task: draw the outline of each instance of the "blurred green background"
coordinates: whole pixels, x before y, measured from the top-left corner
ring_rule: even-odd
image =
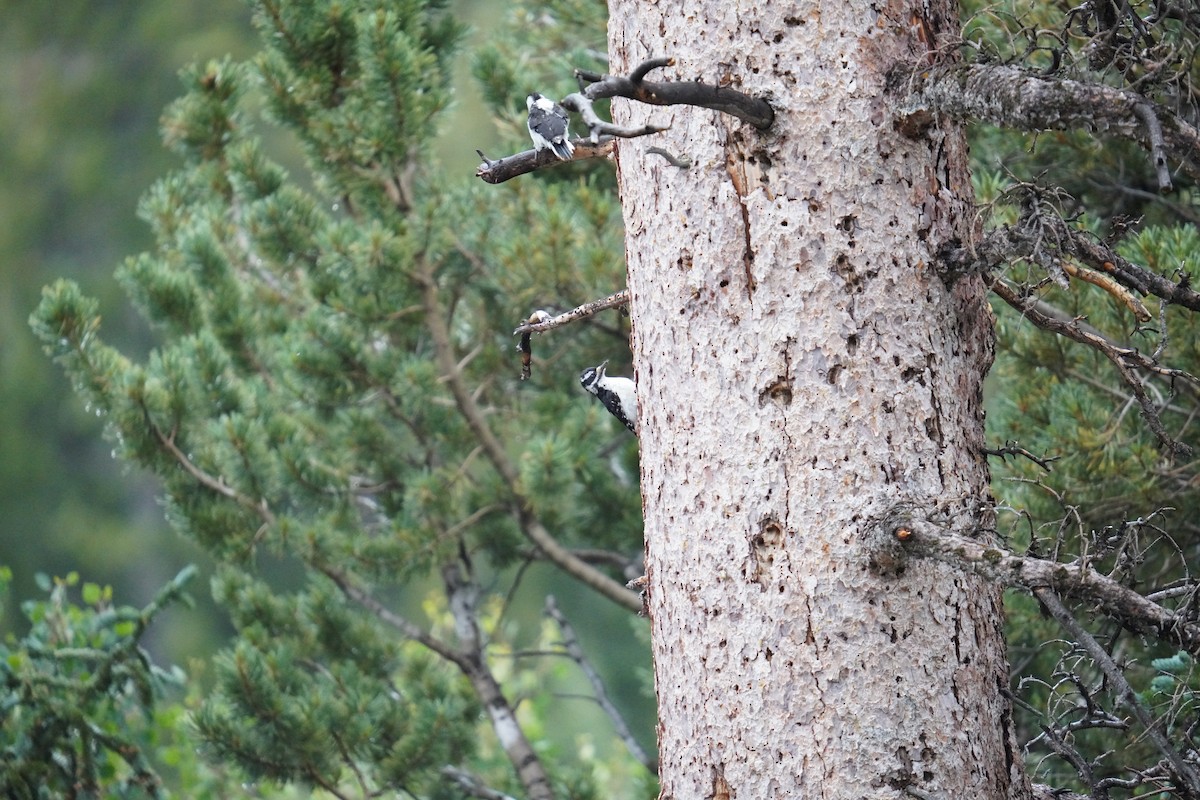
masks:
[[[71,277],[102,303],[106,339],[133,356],[146,352],[153,337],[112,276],[123,259],[154,245],[149,228],[136,216],[139,197],[179,162],[160,143],[159,119],[164,107],[183,92],[177,74],[185,64],[223,57],[248,58],[257,50],[248,7],[239,0],[66,0],[54,3],[8,0],[0,14],[0,310],[0,561],[15,573],[10,602],[38,595],[34,574],[62,575],[77,570],[85,580],[114,585],[117,603],[143,604],[186,563],[207,564],[200,550],[168,528],[157,501],[155,481],[113,460],[99,419],[90,414],[34,338],[27,321],[44,285],[59,277]],[[213,651],[225,634],[220,612],[209,602],[206,579],[192,584],[197,609],[171,608],[145,641],[159,658],[176,663]],[[458,69],[457,101],[439,157],[455,172],[469,177],[478,161],[473,151],[495,142],[495,126],[483,109],[465,57]],[[458,2],[453,10],[473,27],[467,50],[504,13],[502,4]],[[18,602],[4,603],[3,630],[21,629]],[[281,161],[299,163],[289,141],[279,136],[272,142]]]

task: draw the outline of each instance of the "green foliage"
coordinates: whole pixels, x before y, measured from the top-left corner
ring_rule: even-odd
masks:
[[[165,671],[155,666],[139,642],[151,622],[164,607],[186,597],[182,589],[195,573],[190,567],[179,574],[143,609],[114,606],[112,587],[80,582],[77,573],[54,581],[39,575],[39,582],[50,595],[46,601],[28,601],[21,606],[31,628],[20,641],[10,634],[0,646],[0,790],[9,798],[97,797],[134,798],[167,796],[153,756],[171,728],[157,726],[156,707],[165,687],[182,683],[180,670]],[[12,573],[0,567],[0,592],[5,592]],[[73,604],[67,594],[77,590],[84,604]]]
[[[210,761],[233,765],[248,780],[368,793],[404,790],[423,797],[454,796],[441,768],[464,764],[502,787],[513,780],[503,752],[486,743],[477,702],[460,668],[412,642],[340,587],[354,585],[386,607],[403,606],[406,590],[440,584],[441,567],[465,561],[479,570],[488,648],[503,648],[528,635],[503,623],[496,597],[512,597],[513,566],[531,558],[523,529],[533,517],[565,545],[640,549],[636,442],[578,388],[579,370],[625,351],[628,324],[619,316],[536,342],[533,380],[521,382],[510,330],[535,307],[566,308],[613,291],[622,285],[620,211],[610,193],[613,178],[573,166],[546,180],[527,178],[505,191],[447,180],[429,156],[441,111],[449,104],[448,70],[462,31],[436,2],[279,2],[253,5],[263,49],[253,61],[216,60],[182,70],[185,93],[162,116],[163,137],[183,164],[148,191],[139,210],[155,236],[155,247],[125,261],[117,273],[122,288],[155,330],[160,344],[144,359],[127,356],[100,338],[100,306],[70,280],[47,286],[31,325],[89,406],[104,418],[116,455],[157,475],[171,524],[223,563],[213,593],[230,611],[238,640],[217,659],[214,688],[192,717]],[[546,754],[550,775],[577,796],[593,796],[591,764],[566,748]],[[254,109],[265,100],[268,125],[280,125],[301,144],[308,161],[290,172],[273,158]],[[425,604],[433,635],[454,643],[445,596],[434,590]],[[562,712],[545,698],[522,713],[522,724],[536,731]],[[580,3],[563,19],[593,25],[598,12]],[[538,29],[567,37],[558,21],[539,18]],[[533,673],[527,668],[508,677],[518,687]],[[499,448],[480,448],[488,434]]]

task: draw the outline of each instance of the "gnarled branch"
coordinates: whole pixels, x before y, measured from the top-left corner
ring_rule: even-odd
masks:
[[[1062,563],[1015,553],[991,541],[972,537],[974,531],[965,532],[936,522],[909,506],[897,506],[881,517],[876,542],[879,550],[891,550],[886,554],[888,563],[903,562],[909,554],[922,556],[973,572],[1008,587],[1018,587],[1031,591],[1048,587],[1061,595],[1081,599],[1135,633],[1151,635],[1184,649],[1193,655],[1200,655],[1200,624],[1156,603],[1096,570],[1085,560]]]
[[[660,57],[641,62],[628,76],[615,76],[577,69],[575,73],[582,90],[569,95],[560,102],[563,107],[579,114],[588,129],[587,137],[571,140],[576,149],[572,161],[588,158],[607,157],[611,152],[613,138],[633,138],[665,131],[668,126],[649,124],[635,128],[619,126],[601,119],[593,109],[594,101],[605,98],[622,97],[653,105],[693,105],[732,115],[762,130],[771,126],[775,113],[766,101],[726,87],[694,81],[648,82],[643,79],[649,71],[674,64],[674,58]],[[529,150],[492,161],[477,150],[482,161],[475,175],[493,185],[532,171],[564,162],[548,151]]]
[[[584,87],[581,94],[591,101],[604,98],[621,97],[652,105],[690,105],[707,108],[734,116],[761,130],[769,129],[774,119],[774,111],[766,101],[726,87],[693,81],[649,82],[643,78],[651,70],[674,65],[675,59],[668,57],[658,57],[641,62],[627,77],[608,75],[577,69],[574,74]]]
[[[983,121],[1020,130],[1085,130],[1132,140],[1152,155],[1163,190],[1170,188],[1169,173],[1163,186],[1166,159],[1176,162],[1189,176],[1200,180],[1200,130],[1167,108],[1154,103],[1138,93],[1101,84],[1036,74],[1012,66],[973,63],[932,69],[905,69],[894,72],[891,79],[893,91],[902,98],[896,113],[896,126],[909,135],[919,135],[938,115]]]

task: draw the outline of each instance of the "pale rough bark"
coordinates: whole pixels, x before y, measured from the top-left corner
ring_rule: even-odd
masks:
[[[931,498],[972,509],[987,492],[979,388],[992,354],[991,322],[982,284],[970,276],[948,291],[933,267],[939,246],[973,237],[965,145],[959,130],[931,128],[915,141],[893,130],[884,75],[897,61],[918,59],[958,22],[948,0],[920,3],[636,2],[612,0],[609,36],[614,74],[657,54],[679,60],[658,77],[719,82],[771,101],[778,117],[767,134],[704,109],[613,106],[619,124],[671,121],[667,134],[616,144],[627,237],[655,670],[660,709],[660,764],[663,798],[881,798],[906,796],[990,798],[1027,797],[1030,790],[1011,736],[999,591],[984,580],[933,562],[912,563],[901,576],[881,576],[868,565],[868,519],[901,500]],[[693,160],[684,172],[645,152],[653,145]]]

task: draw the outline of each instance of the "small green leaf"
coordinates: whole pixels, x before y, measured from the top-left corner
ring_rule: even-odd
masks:
[[[89,582],[84,584],[82,591],[82,597],[85,604],[92,605],[96,605],[100,602],[101,596],[101,589],[99,585],[94,583]]]

